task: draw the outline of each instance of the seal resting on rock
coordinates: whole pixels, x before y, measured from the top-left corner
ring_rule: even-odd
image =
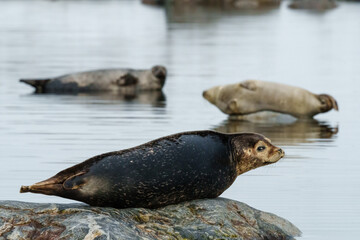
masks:
[[[203,97],[213,104],[217,106],[221,111],[234,117],[244,115],[250,114],[262,111],[272,111],[291,115],[297,118],[311,118],[316,114],[330,111],[332,109],[338,110],[338,106],[336,100],[331,96],[327,94],[314,94],[306,90],[301,88],[278,83],[255,80],[248,80],[239,83],[213,87],[203,92]]]
[[[35,87],[37,93],[64,93],[88,92],[111,91],[122,93],[131,92],[139,90],[161,90],[165,82],[167,72],[165,67],[161,66],[155,66],[150,70],[117,69],[97,70],[77,73],[69,74],[57,77],[44,79],[20,79],[20,82],[23,82]]]
[[[94,206],[103,206],[120,208],[139,207],[154,208],[190,200],[205,198],[215,198],[227,189],[235,180],[237,176],[252,169],[276,162],[284,156],[284,151],[272,145],[269,140],[262,135],[253,133],[225,134],[212,131],[196,131],[175,134],[154,140],[139,146],[119,151],[102,154],[89,159],[81,163],[62,171],[48,179],[30,186],[22,186],[19,192],[29,192],[60,196],[84,202]]]

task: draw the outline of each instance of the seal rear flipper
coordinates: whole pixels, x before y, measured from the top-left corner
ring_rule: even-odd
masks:
[[[326,94],[322,94],[325,95],[329,98],[329,99],[331,102],[333,108],[337,111],[339,111],[338,103],[337,102],[334,97],[331,97],[333,96]]]
[[[20,82],[23,82],[30,85],[31,86],[35,88],[35,92],[37,93],[41,93],[45,92],[46,84],[52,79],[43,79],[39,80],[31,79],[20,79]]]
[[[30,186],[21,186],[20,191],[20,193],[32,192],[33,193],[40,193],[48,195],[60,195],[61,192],[65,189],[77,189],[73,187],[74,188],[68,187],[71,182],[70,180],[68,183],[68,180],[76,179],[76,177],[80,176],[86,173],[86,171],[82,171],[78,173],[70,176],[62,176],[58,174],[48,179],[34,184]]]
[[[328,94],[318,94],[317,97],[321,103],[325,104],[325,108],[324,106],[323,109],[324,112],[328,111],[333,108],[337,111],[339,111],[339,108],[336,100],[335,99],[335,98]]]
[[[59,195],[59,194],[62,190],[62,185],[60,184],[40,184],[39,183],[29,186],[21,186],[20,193],[32,192],[33,193],[39,193],[49,195]]]

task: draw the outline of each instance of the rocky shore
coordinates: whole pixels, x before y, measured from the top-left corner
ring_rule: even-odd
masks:
[[[0,201],[0,239],[293,239],[301,234],[300,230],[288,221],[273,214],[260,211],[240,202],[222,198],[197,200],[155,209],[134,208],[122,209],[91,207],[84,204],[46,204],[11,201]]]

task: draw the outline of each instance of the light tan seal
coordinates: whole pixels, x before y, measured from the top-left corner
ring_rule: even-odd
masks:
[[[148,70],[120,69],[112,69],[96,70],[69,74],[57,77],[42,79],[21,79],[20,81],[35,87],[37,93],[67,93],[90,92],[103,92],[110,91],[118,93],[126,93],[144,90],[161,90],[164,85],[167,73],[166,68],[162,66],[155,66]]]
[[[195,131],[175,134],[158,139],[133,148],[103,154],[64,170],[46,180],[33,185],[21,187],[21,192],[29,192],[55,195],[80,201],[96,206],[103,206],[120,208],[133,207],[140,207],[153,208],[195,199],[208,198],[213,198],[218,196],[226,190],[234,182],[238,175],[255,168],[274,163],[284,156],[283,150],[271,144],[270,140],[262,135],[253,133],[225,134],[212,131]]]
[[[311,118],[316,114],[330,111],[332,109],[338,110],[338,106],[336,100],[331,96],[327,94],[320,94],[318,95],[301,88],[278,83],[255,80],[248,80],[239,83],[213,87],[203,92],[203,96],[211,103],[215,105],[223,112],[232,116],[245,115],[263,111],[272,111],[291,115],[297,118]]]

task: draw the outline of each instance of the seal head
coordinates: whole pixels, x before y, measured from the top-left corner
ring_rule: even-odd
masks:
[[[260,134],[250,133],[244,133],[235,137],[231,140],[231,144],[233,149],[233,156],[237,163],[237,174],[239,175],[248,171],[256,168],[274,163],[281,159],[285,154],[285,153],[282,149],[271,144],[271,140],[267,138]]]
[[[161,86],[162,87],[164,86],[167,73],[166,68],[163,66],[157,65],[153,67],[152,68],[151,70],[153,74],[157,79],[159,79]]]

